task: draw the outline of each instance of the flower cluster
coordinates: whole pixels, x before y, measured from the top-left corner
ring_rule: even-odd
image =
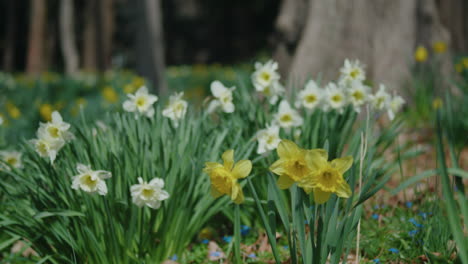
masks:
[[[81,164],[77,164],[77,170],[79,174],[75,176],[73,176],[72,181],[72,189],[78,190],[79,189],[89,193],[97,193],[100,195],[106,195],[108,191],[104,180],[109,178],[113,175],[110,172],[101,170],[93,171],[90,166],[88,166]]]
[[[276,104],[280,96],[284,93],[284,89],[280,82],[280,76],[278,72],[278,63],[271,60],[263,64],[259,62],[255,63],[255,71],[251,76],[253,84],[257,92],[259,92],[269,99],[270,104]]]
[[[211,113],[215,111],[219,108],[221,108],[223,112],[228,113],[233,113],[235,109],[235,105],[233,103],[233,92],[236,88],[234,87],[229,88],[224,86],[220,81],[213,81],[210,87],[212,94],[215,99],[211,101],[206,112]]]
[[[74,138],[74,135],[69,131],[70,124],[64,122],[59,112],[55,111],[51,114],[52,119],[51,122],[44,123],[40,123],[40,126],[36,134],[37,138],[30,141],[34,146],[36,151],[41,157],[45,157],[50,159],[51,163],[53,163],[58,153],[63,146]]]
[[[282,140],[277,149],[279,159],[271,165],[270,170],[279,176],[277,184],[282,189],[290,188],[292,184],[296,183],[307,193],[313,192],[315,203],[320,204],[325,203],[334,192],[338,196],[344,198],[350,197],[351,193],[350,187],[343,177],[343,175],[352,165],[353,161],[352,157],[346,157],[335,159],[329,163],[328,159],[328,155],[326,151],[322,149],[315,149],[307,150],[299,148],[296,144],[288,140]]]

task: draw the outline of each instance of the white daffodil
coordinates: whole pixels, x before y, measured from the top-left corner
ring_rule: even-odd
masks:
[[[389,101],[388,110],[388,115],[390,120],[393,120],[396,114],[401,108],[405,102],[405,100],[401,97],[396,95]]]
[[[148,90],[144,85],[137,90],[135,94],[126,94],[130,98],[123,103],[123,109],[128,112],[135,112],[135,118],[138,118],[138,115],[145,115],[151,119],[154,115],[155,111],[154,110],[153,105],[158,99],[157,95],[148,94]]]
[[[75,136],[69,131],[70,124],[63,121],[62,117],[59,112],[55,111],[52,114],[52,122],[42,123],[41,122],[38,133],[40,136],[42,138],[53,141],[54,140],[62,140],[66,142],[72,140]]]
[[[348,90],[348,99],[351,103],[353,106],[355,111],[359,113],[361,109],[361,106],[365,104],[367,101],[369,96],[370,90],[370,88],[362,83],[361,81],[352,81]]]
[[[382,110],[388,107],[390,100],[390,96],[386,91],[386,87],[382,84],[381,83],[378,92],[374,95],[370,95],[370,101],[373,108],[378,110]]]
[[[297,97],[298,97],[296,101],[296,107],[304,106],[307,109],[312,110],[316,108],[320,105],[322,99],[323,93],[322,89],[318,86],[316,82],[312,80],[311,80],[309,81],[308,81],[304,89],[299,92]]]
[[[0,171],[2,168],[6,170],[10,170],[10,169],[7,165],[11,166],[11,167],[19,169],[23,167],[22,160],[21,161],[22,154],[21,152],[15,151],[0,151],[0,160],[1,160],[7,164],[8,165],[0,164]]]
[[[331,109],[337,110],[338,112],[342,113],[344,108],[346,104],[346,101],[345,94],[342,88],[337,86],[335,83],[330,82],[326,87],[325,90],[325,97],[324,110],[327,111]]]
[[[291,108],[290,104],[286,100],[282,100],[280,103],[278,112],[274,117],[275,123],[284,128],[288,128],[300,126],[303,124],[303,119],[298,113],[295,109]]]
[[[169,102],[165,109],[163,110],[162,115],[171,119],[172,120],[175,127],[178,127],[178,124],[179,120],[185,117],[188,105],[187,101],[183,100],[182,101],[183,93],[177,93],[174,95],[170,96]]]
[[[361,81],[361,82],[365,80],[365,74],[364,67],[358,60],[352,61],[346,59],[343,66],[340,70],[340,83],[345,84],[352,81]]]
[[[163,191],[164,183],[163,179],[157,178],[152,179],[149,183],[145,182],[140,176],[138,179],[139,184],[133,185],[130,189],[133,203],[140,207],[145,206],[145,205],[153,209],[158,209],[161,205],[161,201],[165,200],[169,198],[169,194],[164,189]]]
[[[215,98],[210,104],[207,111],[210,113],[214,111],[218,108],[222,108],[223,112],[227,113],[231,113],[235,111],[235,107],[232,101],[233,101],[233,95],[232,93],[235,88],[236,87],[229,88],[225,87],[220,81],[213,81],[211,84],[210,88],[212,93]]]
[[[278,82],[281,76],[277,72],[278,66],[277,62],[270,60],[264,64],[257,62],[255,64],[255,71],[251,77],[256,90],[259,92],[264,92],[265,88],[272,88],[274,83]]]
[[[100,170],[93,171],[90,166],[88,166],[81,164],[77,164],[76,168],[79,174],[75,176],[73,176],[72,181],[72,188],[76,190],[80,189],[86,192],[91,193],[97,193],[100,195],[106,195],[108,191],[106,184],[104,180],[109,178],[112,176],[111,172]]]
[[[52,139],[47,139],[38,137],[40,138],[36,139],[30,140],[31,144],[34,146],[36,151],[39,155],[40,156],[45,158],[49,158],[52,164],[55,161],[58,151],[63,147],[65,143],[63,140],[59,139],[56,140]]]
[[[279,127],[277,126],[266,126],[268,127],[257,132],[258,148],[256,153],[260,154],[276,149],[281,140],[279,136]]]
[[[279,82],[275,82],[270,85],[263,88],[262,93],[265,97],[267,97],[270,104],[276,104],[280,97],[281,96],[284,94],[284,88]]]

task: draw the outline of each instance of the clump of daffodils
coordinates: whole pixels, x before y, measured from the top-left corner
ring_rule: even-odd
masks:
[[[132,198],[133,203],[140,207],[147,206],[153,209],[159,209],[162,201],[168,199],[170,195],[167,191],[163,190],[164,186],[164,180],[159,178],[152,179],[149,183],[145,181],[139,176],[138,181],[139,183],[131,186],[130,190]]]
[[[235,87],[228,88],[223,85],[220,81],[213,81],[210,87],[212,94],[215,99],[211,101],[208,107],[208,112],[210,113],[215,111],[219,108],[221,108],[223,112],[228,113],[233,113],[235,109],[235,105],[233,103],[233,92],[235,89]]]
[[[290,187],[295,183],[307,193],[313,192],[315,203],[320,204],[325,203],[334,192],[338,197],[347,198],[351,196],[351,190],[343,175],[352,165],[353,161],[352,157],[347,157],[336,159],[331,162],[327,161],[328,155],[326,151],[322,149],[314,149],[308,150],[300,148],[293,142],[288,140],[282,140],[278,147],[277,151],[279,158],[276,162],[271,165],[270,170],[279,176],[277,183],[281,189],[286,189]]]
[[[83,191],[90,193],[97,193],[100,195],[106,195],[108,191],[107,186],[104,180],[109,178],[113,175],[110,172],[102,170],[92,170],[89,165],[77,164],[76,168],[79,174],[75,176],[73,176],[72,181],[72,189],[78,190],[80,189]]]
[[[5,164],[0,163],[0,170],[4,169],[5,170],[10,170],[10,167],[14,168],[19,169],[23,167],[22,160],[22,153],[17,151],[0,151],[0,160],[4,162]]]
[[[177,93],[174,95],[170,96],[169,102],[167,106],[163,109],[162,115],[171,119],[175,127],[178,127],[179,121],[185,117],[187,111],[188,105],[187,101],[186,101],[182,99],[183,95],[183,93]]]
[[[346,97],[344,89],[340,86],[332,82],[331,82],[326,86],[325,91],[325,100],[326,104],[325,105],[324,110],[327,111],[331,109],[335,110],[339,113],[343,112],[347,102],[347,97]]]
[[[365,80],[366,76],[364,69],[364,65],[359,62],[358,60],[352,61],[346,59],[343,66],[340,70],[340,74],[339,83],[344,85],[348,85],[350,83],[355,81],[362,82]]]
[[[266,126],[268,127],[257,132],[258,147],[257,152],[258,154],[262,154],[269,151],[276,149],[281,140],[279,136],[279,132],[280,128],[275,125],[271,125],[273,126]]]
[[[324,93],[323,92],[314,80],[309,80],[305,86],[305,88],[298,93],[296,104],[296,107],[301,107],[301,106],[309,110],[313,110],[317,108],[321,105],[322,99],[324,97]]]
[[[147,88],[144,85],[137,90],[135,94],[127,94],[128,98],[123,104],[123,109],[128,112],[132,112],[135,113],[135,118],[137,118],[141,115],[151,118],[154,116],[155,111],[153,105],[158,99],[158,97],[149,93]]]
[[[214,198],[217,198],[223,195],[229,195],[233,201],[238,204],[243,203],[244,199],[243,191],[237,180],[247,177],[250,173],[252,168],[252,164],[250,160],[241,160],[234,164],[234,150],[231,149],[226,151],[222,154],[223,164],[212,162],[206,162],[203,171],[209,175],[211,183],[211,193]]]
[[[262,93],[265,97],[269,98],[269,102],[272,104],[276,104],[280,96],[284,93],[284,89],[280,82],[280,76],[278,72],[278,63],[270,60],[264,64],[257,62],[255,64],[255,72],[251,75],[252,82],[257,92]]]
[[[36,133],[37,138],[30,141],[34,146],[37,153],[42,157],[49,158],[52,164],[56,158],[57,154],[63,146],[74,138],[74,136],[69,130],[70,124],[64,122],[59,112],[55,111],[51,115],[52,119],[51,122],[44,123],[40,123],[40,126]]]

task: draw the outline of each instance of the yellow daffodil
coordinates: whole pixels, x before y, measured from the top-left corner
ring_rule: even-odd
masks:
[[[441,98],[438,97],[434,99],[432,103],[433,109],[435,110],[439,109],[443,106],[443,102]]]
[[[446,43],[445,43],[441,41],[436,41],[438,42],[433,43],[433,49],[435,53],[440,53],[438,54],[445,53],[447,49],[447,47]]]
[[[325,153],[326,154],[325,150],[320,149],[312,150],[306,150],[298,147],[294,142],[287,140],[282,140],[279,144],[277,150],[278,155],[279,159],[271,165],[270,170],[279,176],[277,184],[282,189],[286,189],[290,187],[294,182],[298,182],[307,175],[311,173],[311,171],[306,162],[306,157],[307,153],[311,151],[319,153]]]
[[[17,119],[21,116],[21,112],[18,107],[14,104],[10,102],[7,102],[6,104],[6,108],[7,112],[11,118],[16,119]]]
[[[468,57],[463,57],[461,61],[461,63],[465,69],[468,69]]]
[[[425,62],[427,60],[428,54],[427,49],[423,46],[418,46],[415,52],[414,57],[417,62]]]
[[[461,63],[457,63],[455,66],[455,70],[459,73],[462,73],[463,69],[463,65]]]
[[[224,194],[229,195],[234,202],[238,204],[242,203],[244,200],[244,196],[241,187],[237,180],[246,177],[250,174],[252,168],[252,164],[250,160],[241,160],[234,164],[234,150],[231,149],[224,152],[222,156],[223,162],[224,164],[213,162],[206,162],[203,171],[210,176],[211,184],[211,193],[214,198],[217,198]]]
[[[102,91],[102,95],[107,102],[110,103],[115,103],[118,101],[119,97],[116,91],[110,86],[106,86]]]
[[[47,121],[51,121],[52,119],[52,113],[54,110],[52,105],[47,103],[40,105],[39,110],[40,115],[43,120]]]
[[[352,166],[353,160],[352,156],[335,159],[328,163],[328,154],[324,151],[315,151],[311,150],[307,154],[305,158],[307,165],[311,172],[304,177],[298,182],[298,186],[304,189],[307,194],[313,191],[314,199],[317,204],[325,203],[329,199],[331,194],[334,193],[338,196],[344,198],[350,197],[351,193],[351,189],[350,187],[343,177],[343,174]]]

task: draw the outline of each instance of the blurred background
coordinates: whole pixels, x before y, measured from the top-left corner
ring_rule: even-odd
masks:
[[[287,77],[299,81],[322,73],[325,78],[335,78],[337,70],[345,58],[357,58],[367,65],[368,77],[397,86],[408,76],[414,50],[419,44],[430,48],[435,43],[442,42],[451,54],[458,55],[468,52],[468,2],[461,0],[400,0],[396,1],[374,0],[349,1],[345,0],[243,0],[233,1],[199,0],[26,0],[12,1],[2,0],[0,4],[1,27],[0,32],[0,67],[3,72],[26,72],[30,77],[45,72],[57,72],[72,75],[82,72],[106,71],[112,69],[130,69],[150,80],[153,87],[163,93],[167,91],[166,68],[175,65],[235,65],[273,57],[279,62],[283,80]],[[454,59],[447,56],[447,61]]]

